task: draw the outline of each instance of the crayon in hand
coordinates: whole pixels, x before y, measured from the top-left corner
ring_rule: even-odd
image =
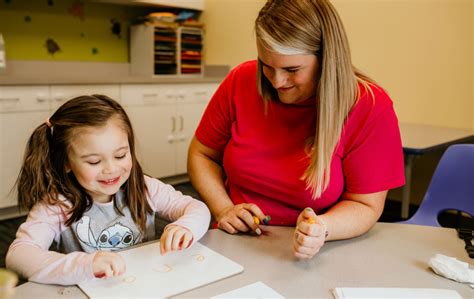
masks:
[[[262,221],[264,223],[262,224],[268,225],[272,219],[273,218],[269,216],[271,215],[267,215],[266,217],[265,215],[265,219],[264,217]],[[255,222],[255,224],[260,224],[260,220],[257,216],[253,216],[253,218]]]
[[[260,223],[260,221],[258,217],[257,216],[253,216],[254,222],[255,224],[259,225]],[[260,228],[256,227],[258,228],[255,231],[255,232],[257,235],[261,235],[261,231]]]
[[[264,225],[269,225],[269,221],[271,220],[271,216],[267,215],[262,221]],[[260,220],[257,216],[253,216],[254,220],[254,222],[258,225],[260,224]]]
[[[307,223],[312,224],[316,223],[315,218],[310,216],[305,216],[305,220]],[[310,213],[314,213],[313,209],[308,207],[308,208],[305,209],[305,211]]]
[[[271,220],[271,216],[269,215],[268,215],[263,219],[263,223],[266,225],[268,225],[270,220]]]

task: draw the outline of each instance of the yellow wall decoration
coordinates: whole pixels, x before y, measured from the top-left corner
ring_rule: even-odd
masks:
[[[4,35],[6,55],[7,60],[40,60],[63,61],[116,62],[129,62],[128,47],[129,38],[128,31],[131,22],[135,17],[145,15],[149,12],[149,8],[94,3],[86,1],[68,0],[43,1],[31,0],[1,0],[0,5],[0,32]]]

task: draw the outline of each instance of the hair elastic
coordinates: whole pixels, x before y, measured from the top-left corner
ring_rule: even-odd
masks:
[[[46,118],[45,123],[51,131],[51,135],[53,135],[53,127],[52,123],[51,123],[49,118]]]

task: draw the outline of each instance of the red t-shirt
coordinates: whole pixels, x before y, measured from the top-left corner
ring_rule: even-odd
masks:
[[[349,115],[331,163],[331,173],[329,185],[320,198],[312,199],[311,191],[306,189],[306,183],[301,178],[310,161],[305,151],[305,141],[315,134],[315,98],[296,104],[284,104],[277,100],[268,102],[268,107],[266,113],[263,99],[259,96],[256,86],[256,61],[248,61],[234,68],[223,81],[212,98],[196,131],[196,137],[203,144],[213,149],[224,152],[223,165],[227,177],[226,184],[227,192],[234,203],[255,203],[267,215],[271,216],[271,225],[295,225],[297,217],[305,207],[311,207],[317,212],[323,211],[334,205],[345,191],[362,194],[376,192],[398,187],[404,184],[404,167],[402,146],[397,119],[389,96],[380,88],[372,87],[375,99],[364,92],[352,109]]]

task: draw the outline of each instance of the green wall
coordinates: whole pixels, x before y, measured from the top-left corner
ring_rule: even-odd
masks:
[[[113,62],[129,62],[128,47],[129,38],[128,34],[130,23],[135,17],[146,15],[150,9],[140,7],[93,3],[85,1],[69,0],[0,0],[0,32],[3,36],[5,42],[6,56],[7,60],[80,61]],[[113,33],[113,23],[119,24],[121,33]],[[48,47],[53,53],[49,52]]]

